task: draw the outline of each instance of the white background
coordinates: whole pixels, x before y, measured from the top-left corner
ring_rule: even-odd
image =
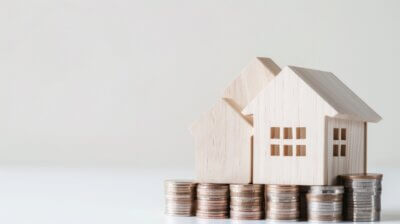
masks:
[[[192,138],[187,130],[190,123],[212,106],[228,84],[254,56],[270,56],[280,66],[295,65],[333,72],[383,117],[383,121],[369,126],[369,165],[373,167],[399,167],[400,144],[398,140],[400,109],[399,103],[400,23],[400,1],[341,0],[333,1],[269,1],[263,0],[241,1],[220,1],[208,0],[196,1],[174,0],[167,1],[103,0],[2,0],[0,4],[0,165],[74,166],[118,166],[140,168],[164,168],[193,169],[194,156]]]
[[[212,106],[228,84],[253,57],[260,56],[272,57],[279,66],[295,65],[333,72],[383,117],[383,122],[369,125],[369,171],[384,173],[383,220],[394,223],[400,220],[400,200],[398,174],[400,170],[399,155],[400,97],[400,0],[337,0],[333,1],[307,0],[250,0],[233,1],[142,0],[0,0],[0,223],[86,223],[201,223],[196,218],[170,220],[163,217],[163,179],[193,177],[194,153],[192,139],[188,131],[189,124]]]

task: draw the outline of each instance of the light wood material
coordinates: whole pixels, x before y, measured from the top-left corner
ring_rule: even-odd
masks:
[[[266,58],[258,57],[253,60],[244,68],[240,74],[225,90],[223,94],[223,98],[231,99],[237,104],[240,112],[263,88],[263,87],[279,73],[281,69],[270,58]]]
[[[305,82],[329,104],[338,112],[334,117],[353,120],[357,120],[371,122],[379,122],[382,118],[342,82],[333,74],[329,72],[320,71],[311,69],[302,68],[300,67],[290,66],[291,69]]]
[[[191,131],[195,140],[195,156],[196,178],[197,182],[212,183],[250,183],[252,176],[252,144],[251,139],[253,132],[251,123],[238,111],[234,109],[235,107],[230,104],[229,100],[221,99],[217,103],[209,112],[205,114],[192,126]]]
[[[326,128],[327,136],[327,148],[324,150],[327,150],[327,173],[328,179],[326,184],[333,185],[331,184],[336,184],[337,176],[343,174],[356,173],[360,173],[364,172],[365,160],[365,156],[364,152],[365,147],[364,143],[365,133],[364,122],[359,121],[331,118],[327,117],[327,124]],[[346,138],[345,140],[339,135],[339,140],[334,140],[333,136],[335,136],[333,132],[334,128],[342,129],[346,129]],[[335,157],[333,155],[333,146],[337,144],[339,151],[339,156]],[[342,156],[340,155],[343,144],[346,148],[346,156]]]
[[[267,85],[243,111],[243,115],[253,115],[254,131],[254,158],[253,177],[254,183],[275,184],[317,185],[335,184],[336,175],[352,172],[362,172],[364,168],[364,121],[378,122],[381,118],[377,114],[331,73],[291,66],[283,69],[280,74],[270,81]],[[293,149],[299,145],[305,145],[305,156],[284,156],[283,145],[293,145]],[[333,140],[333,126],[346,129],[346,146],[340,147],[341,140]],[[280,127],[280,139],[271,139],[271,127]],[[305,127],[306,139],[298,139],[295,130],[300,127]],[[270,150],[271,144],[280,146],[280,156],[271,156]],[[333,158],[333,144],[338,143],[338,157]],[[274,132],[272,136],[279,136]],[[339,132],[338,138],[342,137]],[[291,129],[293,133],[288,134]],[[340,157],[341,153],[346,155]]]
[[[357,173],[366,171],[366,152],[367,122],[378,122],[382,118],[331,73],[292,66],[287,66],[281,72],[277,65],[269,58],[256,58],[242,72],[239,77],[234,80],[225,91],[222,97],[212,109],[193,124],[191,130],[195,140],[196,154],[196,174],[198,182],[215,183],[245,183],[266,184],[297,185],[328,185],[335,184],[337,175],[348,173]]]
[[[254,124],[254,183],[275,184],[314,185],[321,185],[325,184],[324,162],[325,116],[331,116],[335,115],[335,110],[321,97],[300,78],[298,77],[292,69],[285,67],[279,75],[268,84],[261,92],[244,110],[244,114],[253,114]],[[306,145],[306,156],[283,156],[283,145],[292,145],[294,149],[299,145]],[[297,127],[306,127],[306,139],[296,139],[296,133],[295,133]],[[272,144],[276,144],[280,145],[280,156],[271,156],[269,150]],[[280,127],[280,139],[271,139],[271,127]],[[293,139],[284,139],[284,127],[291,127]]]
[[[252,182],[253,171],[252,156],[253,158],[252,121],[252,116],[244,116],[241,112],[244,107],[260,92],[265,85],[279,73],[280,69],[270,58],[256,58],[244,68],[240,74],[226,89],[222,97],[212,109],[193,124],[191,130],[195,139],[196,155],[196,169],[197,181],[201,182],[220,183],[248,183]]]

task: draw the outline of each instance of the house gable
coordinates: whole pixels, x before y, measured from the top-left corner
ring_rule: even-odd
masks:
[[[302,79],[297,74],[291,67],[287,66],[282,70],[276,78],[269,82],[259,94],[242,110],[242,114],[246,116],[252,115],[261,107],[265,107],[269,104],[269,100],[264,97],[269,94],[267,93],[273,91],[275,95],[283,94],[283,91],[290,91],[294,88],[308,89],[313,91],[308,93],[325,102],[325,106],[329,109],[324,110],[325,116],[335,116],[338,112],[329,104],[312,88]],[[294,104],[302,104],[306,102],[300,102],[297,100],[292,99],[288,98],[283,99],[287,101],[292,100]],[[296,84],[290,85],[292,84],[287,82],[296,82]],[[310,98],[306,98],[305,100],[310,100]],[[271,87],[274,87],[272,91]],[[295,95],[292,96],[296,97]]]
[[[241,111],[263,88],[263,87],[279,73],[281,69],[270,58],[257,57],[250,62],[241,72],[239,76],[226,88],[223,94],[223,98],[227,98],[232,100],[238,107],[239,111]]]

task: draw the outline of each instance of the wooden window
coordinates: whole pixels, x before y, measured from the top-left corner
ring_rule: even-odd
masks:
[[[271,144],[271,146],[270,150],[271,156],[279,156],[280,154],[279,149],[279,145],[273,144]]]
[[[339,140],[339,128],[334,128],[333,131],[333,140]]]
[[[270,132],[270,138],[273,139],[279,139],[280,137],[280,128],[278,127],[271,127]]]
[[[296,156],[306,156],[306,145],[296,145]]]
[[[293,138],[292,135],[292,128],[288,127],[285,127],[284,130],[284,139],[292,139]]]
[[[296,139],[306,139],[306,128],[304,127],[297,127],[296,130]]]
[[[284,145],[284,156],[292,156],[293,154],[292,145]]]
[[[345,128],[341,128],[341,140],[346,140],[346,129]]]
[[[346,145],[341,145],[340,152],[340,156],[345,157],[346,155]]]
[[[335,157],[339,156],[339,145],[335,144],[333,146],[333,156]]]

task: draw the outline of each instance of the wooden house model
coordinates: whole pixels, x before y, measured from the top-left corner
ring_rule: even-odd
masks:
[[[249,65],[244,68],[239,76],[226,88],[221,99],[215,104],[211,110],[201,116],[190,128],[195,142],[195,162],[196,178],[198,182],[215,183],[250,183],[252,180],[252,163],[253,159],[252,154],[252,139],[253,133],[252,118],[244,116],[241,111],[266,85],[270,81],[280,72],[280,68],[269,58],[255,58]]]
[[[351,173],[366,172],[367,144],[367,122],[379,122],[382,118],[366,104],[332,73],[292,66],[288,66],[281,70],[269,59],[257,59],[244,69],[240,76],[227,88],[223,96],[211,110],[195,122],[191,129],[195,140],[196,154],[196,174],[198,182],[223,183],[245,183],[268,184],[297,185],[328,185],[335,184],[337,175]]]

